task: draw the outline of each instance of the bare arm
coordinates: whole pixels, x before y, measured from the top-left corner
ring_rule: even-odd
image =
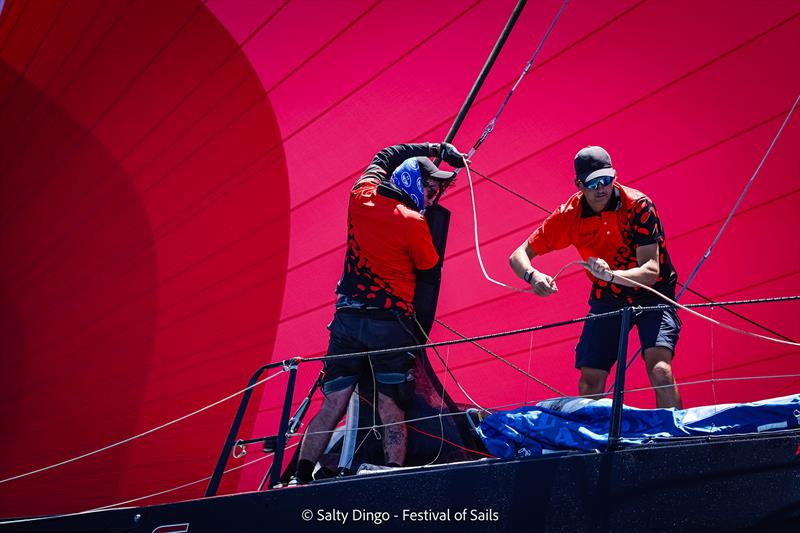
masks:
[[[524,280],[526,273],[531,272],[530,279],[530,284],[534,293],[540,296],[548,296],[558,291],[557,287],[552,277],[536,270],[532,265],[531,261],[536,255],[526,240],[513,252],[509,258],[509,262],[512,269],[518,277]]]
[[[626,280],[630,279],[647,286],[652,286],[655,284],[660,272],[659,263],[659,245],[656,243],[638,247],[636,253],[638,266],[627,270],[610,270],[608,265],[604,260],[592,257],[588,261],[588,270],[597,278],[622,286],[634,287],[634,285]]]

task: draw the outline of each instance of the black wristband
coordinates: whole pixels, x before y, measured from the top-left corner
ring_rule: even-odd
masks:
[[[526,271],[523,276],[524,281],[525,281],[528,283],[530,283],[534,272],[533,270],[531,271]]]

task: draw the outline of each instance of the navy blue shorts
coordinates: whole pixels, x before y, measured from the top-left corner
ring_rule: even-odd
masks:
[[[415,326],[412,320],[385,312],[354,311],[346,309],[338,309],[329,327],[330,334],[327,356],[415,345],[419,344],[411,332]],[[326,394],[347,388],[357,383],[362,374],[370,375],[374,371],[377,384],[390,385],[398,385],[413,381],[413,368],[415,361],[415,354],[407,351],[365,357],[342,358],[325,361],[325,376],[322,390]]]
[[[609,371],[617,360],[621,322],[621,315],[613,316],[584,322],[583,330],[576,348],[576,368],[587,367]],[[636,326],[643,351],[652,347],[666,347],[674,354],[681,327],[681,322],[674,308],[650,311],[634,311],[631,322],[631,327]],[[590,300],[590,316],[619,310],[621,305],[601,300]],[[660,302],[647,305],[656,305]]]

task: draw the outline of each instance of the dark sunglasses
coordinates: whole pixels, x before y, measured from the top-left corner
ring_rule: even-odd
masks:
[[[590,190],[594,190],[601,186],[605,187],[611,184],[614,179],[614,176],[601,176],[583,185],[586,189]]]

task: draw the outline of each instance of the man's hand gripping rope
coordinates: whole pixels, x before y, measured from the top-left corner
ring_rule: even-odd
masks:
[[[594,276],[606,282],[613,283],[617,280],[624,280],[632,286],[641,288],[652,293],[664,301],[697,317],[734,332],[748,336],[791,346],[800,347],[800,343],[785,340],[758,334],[734,327],[716,320],[684,306],[648,286],[627,277],[619,273],[613,273],[604,259],[591,257],[586,261],[577,260],[566,264],[552,277],[537,271],[531,277],[531,289],[522,289],[505,284],[490,277],[487,272],[483,263],[479,244],[477,216],[473,184],[467,158],[462,156],[467,174],[472,203],[475,245],[480,268],[485,278],[490,282],[518,292],[532,293],[541,296],[548,296],[559,291],[555,281],[566,269],[574,265],[579,265],[586,269]]]

